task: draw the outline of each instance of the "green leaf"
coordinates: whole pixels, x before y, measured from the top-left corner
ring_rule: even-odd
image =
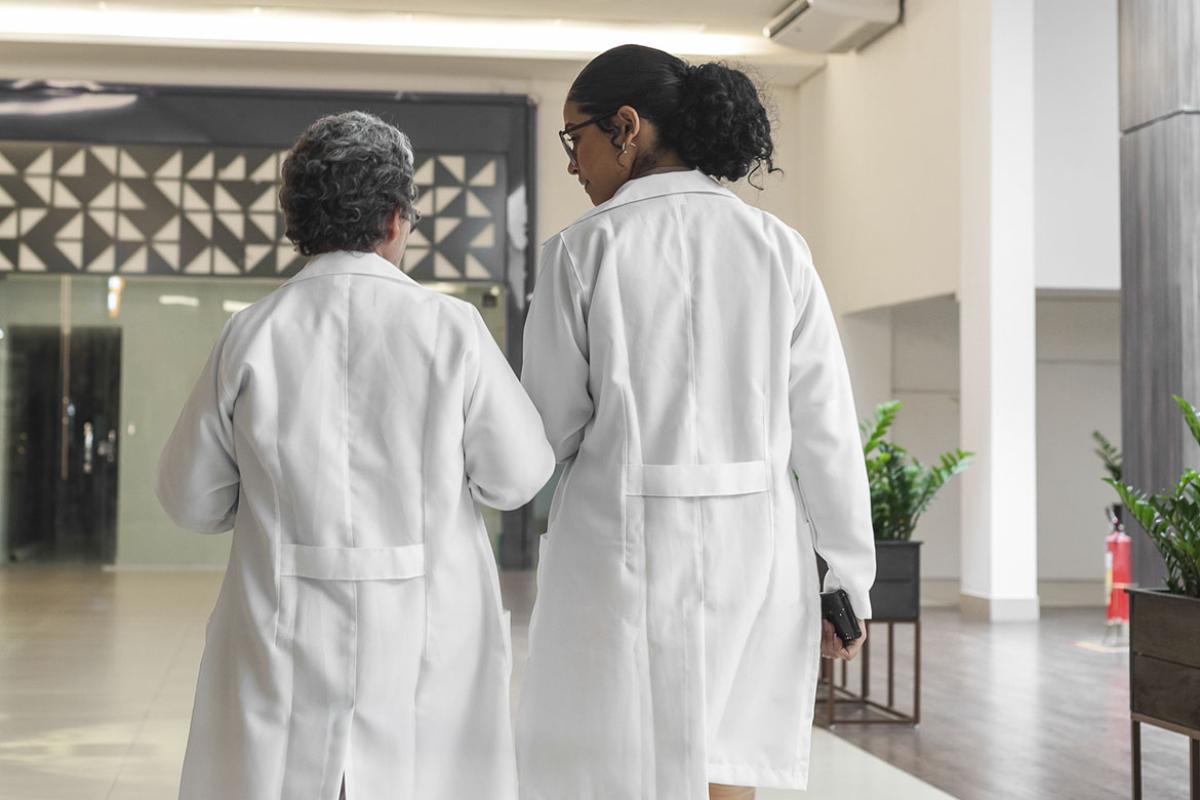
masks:
[[[877,448],[887,435],[903,403],[894,400],[880,404],[875,408],[873,419],[866,419],[860,422],[860,428],[864,435],[864,454],[869,454]]]
[[[1197,408],[1188,401],[1177,395],[1173,395],[1173,398],[1184,415],[1186,423],[1195,441],[1200,445],[1200,414],[1198,414]]]
[[[1166,569],[1166,583],[1169,592],[1200,598],[1200,471],[1190,468],[1185,470],[1174,485],[1160,492],[1148,493],[1125,483],[1116,476],[1104,479],[1112,487],[1132,518],[1142,527],[1162,556]],[[1175,400],[1193,437],[1200,444],[1200,415],[1193,404],[1176,395]]]
[[[876,539],[905,541],[911,538],[919,519],[943,485],[954,476],[966,469],[973,454],[958,449],[941,455],[935,465],[926,465],[912,456],[902,447],[886,438],[901,406],[900,401],[889,401],[876,407],[873,417],[862,421],[860,427],[864,436],[864,454],[871,497],[872,523]]]
[[[1105,436],[1098,431],[1093,431],[1092,438],[1097,444],[1097,448],[1094,452],[1100,457],[1110,478],[1120,481],[1122,477],[1122,454]]]

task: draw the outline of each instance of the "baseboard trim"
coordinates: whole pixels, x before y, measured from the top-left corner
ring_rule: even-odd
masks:
[[[1040,616],[1040,605],[1037,597],[1025,598],[999,598],[983,597],[963,592],[960,596],[960,611],[963,617],[967,619],[994,622],[1036,621]]]
[[[1106,604],[1103,580],[1044,580],[1038,582],[1038,597],[1040,608],[1103,608]],[[921,607],[960,607],[960,581],[955,578],[926,578],[921,580]]]
[[[1039,582],[1039,595],[1042,607],[1090,607],[1101,608],[1108,605],[1104,590],[1104,580],[1048,580]]]

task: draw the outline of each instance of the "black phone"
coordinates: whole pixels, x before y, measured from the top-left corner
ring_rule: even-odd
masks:
[[[834,628],[835,633],[845,646],[861,637],[861,630],[848,596],[843,588],[832,591],[820,593],[823,618],[830,621]]]

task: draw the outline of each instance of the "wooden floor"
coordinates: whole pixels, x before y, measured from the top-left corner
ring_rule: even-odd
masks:
[[[964,621],[954,609],[926,609],[923,613],[924,639],[922,724],[917,728],[840,724],[833,729],[837,735],[962,800],[1118,800],[1131,797],[1127,653],[1103,647],[1104,609],[1046,609],[1040,622],[995,624]],[[1143,725],[1144,800],[1187,800],[1188,757],[1186,738]],[[911,636],[896,626],[897,699],[907,699],[911,676]],[[874,626],[876,646],[872,654],[873,696],[882,696],[886,628]],[[860,686],[851,670],[850,687]]]

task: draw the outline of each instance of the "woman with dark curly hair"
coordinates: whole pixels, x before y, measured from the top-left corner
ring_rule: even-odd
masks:
[[[510,635],[491,549],[477,503],[508,510],[526,504],[554,470],[541,421],[474,307],[418,285],[398,268],[414,212],[413,152],[405,134],[371,114],[349,113],[319,119],[301,136],[284,161],[281,198],[289,238],[312,260],[280,289],[229,319],[162,454],[156,491],[165,509],[179,525],[206,532],[234,531],[229,567],[207,631],[179,796],[184,800],[312,800],[401,798],[516,800],[517,790],[509,707]]]
[[[558,461],[565,464],[539,550],[538,595],[530,630],[530,655],[516,724],[522,800],[691,800],[754,797],[754,787],[805,788],[819,655],[852,659],[863,640],[843,645],[821,624],[814,548],[829,565],[826,589],[845,588],[859,617],[867,618],[875,565],[867,483],[848,375],[833,316],[802,236],[774,217],[744,203],[720,183],[775,170],[769,118],[749,77],[719,62],[692,65],[659,50],[627,44],[599,55],[578,75],[565,102],[563,139],[570,174],[576,176],[596,207],[548,241],[525,329],[523,383],[541,414]]]

